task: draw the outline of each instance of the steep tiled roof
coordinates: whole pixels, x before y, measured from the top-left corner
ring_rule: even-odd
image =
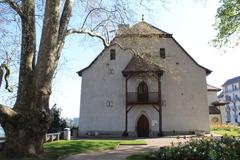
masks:
[[[120,34],[120,35],[131,34],[136,34],[147,35],[151,34],[166,35],[172,35],[158,28],[153,26],[150,24],[143,21],[141,22],[140,22],[136,24],[131,27],[127,28],[129,27],[123,29],[123,30]]]
[[[146,36],[149,35],[158,35],[162,36],[166,38],[170,38],[175,42],[177,46],[179,46],[186,55],[197,65],[205,70],[207,75],[211,73],[212,71],[198,64],[187,52],[172,36],[172,34],[170,34],[150,24],[143,21],[136,24],[131,27],[125,27],[121,33],[112,40],[109,47],[104,48],[102,52],[98,55],[90,65],[83,69],[77,72],[79,76],[82,76],[82,72],[91,67],[91,66],[98,58],[103,53],[105,49],[110,47],[111,46],[116,44],[115,42],[114,44],[114,39],[119,36],[121,37],[121,35],[125,36],[142,35]]]
[[[221,91],[221,89],[210,85],[208,83],[207,85],[207,90],[210,91],[218,91],[216,92]]]
[[[138,56],[133,56],[132,58],[127,65],[123,71],[123,73],[126,72],[151,72],[162,71],[162,69],[157,65],[152,62],[147,62],[147,60],[144,60],[142,57]]]
[[[226,81],[222,86],[228,85],[231,84],[238,82],[240,82],[240,76],[233,78]]]

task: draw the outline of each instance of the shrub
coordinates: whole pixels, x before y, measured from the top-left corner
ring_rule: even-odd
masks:
[[[167,147],[163,147],[149,155],[146,159],[151,160],[239,160],[240,158],[240,143],[239,139],[235,139],[234,137],[222,137],[217,139],[215,138],[205,138],[192,140],[183,144],[178,144],[177,146]]]
[[[227,124],[229,125],[224,124],[226,125],[212,125],[211,128],[212,131],[239,131],[239,127],[236,125]]]

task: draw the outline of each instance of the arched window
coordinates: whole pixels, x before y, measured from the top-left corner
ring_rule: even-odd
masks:
[[[138,86],[137,94],[138,96],[138,101],[141,102],[147,102],[148,100],[148,87],[146,83],[145,82],[141,82]]]

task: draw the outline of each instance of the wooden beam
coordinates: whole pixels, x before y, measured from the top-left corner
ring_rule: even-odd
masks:
[[[134,105],[130,106],[127,110],[127,113],[135,106]]]
[[[159,76],[158,81],[158,86],[159,100],[159,131],[158,136],[162,136],[162,102],[161,87],[161,76]]]
[[[128,87],[126,86],[128,86],[127,81],[128,83],[128,76],[126,76],[125,79],[125,130],[122,135],[123,136],[128,136],[128,108],[127,104],[128,100],[128,94],[127,96],[128,91]]]
[[[154,105],[152,105],[154,109],[158,112],[159,112],[159,107],[157,107]]]

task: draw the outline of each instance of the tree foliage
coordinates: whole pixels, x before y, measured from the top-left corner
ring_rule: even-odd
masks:
[[[213,41],[214,46],[219,47],[233,47],[238,45],[240,41],[240,0],[220,0],[221,5],[218,9],[217,11],[216,20],[214,25],[215,29],[218,32],[216,37]]]
[[[48,130],[49,133],[60,132],[58,131],[63,131],[63,129],[67,127],[67,125],[66,121],[62,118],[61,117],[61,110],[62,112],[61,108],[58,108],[56,104],[54,104],[50,111],[51,112],[52,120],[52,121]]]

